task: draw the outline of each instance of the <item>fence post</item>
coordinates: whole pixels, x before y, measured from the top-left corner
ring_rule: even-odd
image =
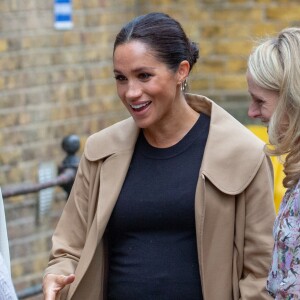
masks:
[[[63,173],[65,169],[68,169],[73,168],[76,172],[78,167],[80,159],[75,154],[80,148],[80,140],[78,136],[73,134],[65,137],[62,142],[62,146],[63,150],[67,153],[67,155],[58,169],[58,174],[59,174]],[[69,195],[71,191],[73,185],[73,181],[71,182],[65,183],[60,185],[67,193]]]

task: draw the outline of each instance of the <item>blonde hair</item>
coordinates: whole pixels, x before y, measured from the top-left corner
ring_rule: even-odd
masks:
[[[284,172],[286,176],[283,181],[283,185],[288,188],[292,187],[300,180],[300,28],[286,28],[279,33],[276,37],[266,39],[259,44],[253,51],[248,60],[248,70],[256,84],[263,88],[274,91],[279,92],[279,101],[271,118],[268,131],[269,135],[270,145],[265,146],[265,150],[268,155],[274,155],[279,156],[286,155],[284,161]]]

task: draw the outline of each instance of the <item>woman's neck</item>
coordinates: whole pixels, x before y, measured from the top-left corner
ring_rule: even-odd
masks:
[[[176,144],[187,134],[197,121],[199,117],[199,113],[195,111],[189,106],[187,104],[187,108],[183,111],[177,116],[173,116],[171,120],[166,121],[164,125],[160,124],[160,127],[147,128],[143,129],[144,136],[149,144],[155,147],[160,148],[165,148],[170,147]]]

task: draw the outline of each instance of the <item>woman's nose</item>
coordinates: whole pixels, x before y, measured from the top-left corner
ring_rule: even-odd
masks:
[[[126,94],[126,98],[129,99],[133,100],[141,96],[142,92],[140,87],[139,84],[138,84],[134,82],[129,82],[127,88]]]
[[[254,118],[259,118],[260,116],[260,111],[258,107],[253,103],[252,102],[249,106],[248,111],[248,116],[251,118],[256,119]]]

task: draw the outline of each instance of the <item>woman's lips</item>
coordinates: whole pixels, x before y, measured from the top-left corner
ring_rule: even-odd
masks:
[[[151,104],[151,101],[147,102],[138,104],[130,104],[130,108],[131,107],[133,111],[139,112],[142,111],[146,108]]]

